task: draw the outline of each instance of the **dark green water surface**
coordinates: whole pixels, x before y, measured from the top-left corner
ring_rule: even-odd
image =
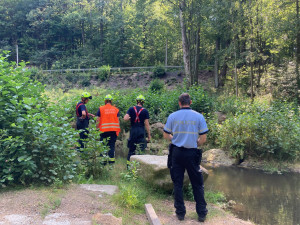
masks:
[[[202,165],[207,168],[209,172],[209,176],[205,183],[205,190],[222,191],[228,200],[233,200],[237,203],[232,210],[235,215],[244,220],[250,220],[257,224],[266,225],[300,225],[300,175],[295,173],[275,174],[267,174],[259,170],[249,169],[234,167],[227,167],[209,168],[206,164]]]

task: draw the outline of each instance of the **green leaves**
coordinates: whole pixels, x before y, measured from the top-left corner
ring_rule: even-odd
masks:
[[[227,115],[230,117],[221,125],[215,128],[220,130],[217,139],[219,144],[231,153],[231,155],[237,158],[243,158],[249,156],[267,159],[274,159],[284,161],[297,161],[300,157],[299,151],[300,143],[300,124],[299,115],[295,107],[291,104],[273,101],[271,104],[264,104],[261,102],[256,102],[245,107],[243,112],[238,112],[234,115]]]
[[[21,67],[14,68],[12,63],[8,63],[0,54],[0,83],[2,92],[0,94],[1,103],[0,112],[0,182],[5,184],[18,183],[28,184],[34,182],[39,182],[52,183],[57,179],[64,180],[74,176],[76,166],[72,163],[75,156],[74,152],[71,148],[75,142],[76,133],[71,127],[62,113],[54,107],[50,107],[47,98],[43,96],[44,88],[40,83],[32,82],[28,77],[30,75],[24,67],[26,65],[21,63]]]

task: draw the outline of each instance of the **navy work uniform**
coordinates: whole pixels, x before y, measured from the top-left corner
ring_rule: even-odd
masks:
[[[88,128],[89,124],[89,118],[87,109],[85,105],[82,101],[81,101],[77,103],[76,108],[76,113],[77,119],[76,126],[77,130],[84,130],[79,133],[80,137],[79,141],[78,141],[80,145],[80,148],[84,148],[84,139],[87,139],[89,131],[85,128]],[[86,116],[83,120],[82,115],[82,111],[86,111]]]
[[[201,160],[202,150],[197,149],[197,140],[199,136],[209,132],[203,115],[188,107],[186,108],[182,108],[168,116],[167,122],[164,128],[164,132],[173,135],[172,142],[172,150],[170,174],[174,185],[174,206],[176,210],[176,214],[184,218],[186,211],[183,198],[183,182],[185,170],[187,170],[192,185],[194,197],[196,204],[196,211],[199,217],[205,217],[207,213],[206,204],[207,206],[204,196],[204,183],[201,169],[199,165]]]
[[[136,145],[139,145],[139,150],[144,151],[147,146],[147,142],[145,138],[146,134],[144,122],[147,119],[149,119],[149,115],[148,111],[144,108],[139,106],[133,106],[135,107],[130,107],[127,112],[127,113],[130,117],[131,125],[130,136],[128,140],[128,146],[129,150],[127,158],[127,161],[131,161],[130,160],[131,155],[135,155]]]

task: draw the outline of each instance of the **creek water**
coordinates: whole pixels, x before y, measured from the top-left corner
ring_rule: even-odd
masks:
[[[241,168],[237,167],[223,167],[211,168],[204,164],[203,166],[209,170],[209,176],[205,183],[205,190],[219,191],[223,192],[228,200],[234,200],[237,204],[232,207],[232,212],[240,218],[247,221],[248,219],[256,224],[265,225],[300,225],[300,175],[295,173],[273,174],[267,174],[259,170]]]

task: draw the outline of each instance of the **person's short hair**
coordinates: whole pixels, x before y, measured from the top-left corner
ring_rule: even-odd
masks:
[[[144,101],[142,100],[136,100],[137,104],[141,103],[139,104],[143,105],[144,103]]]
[[[188,93],[184,93],[180,95],[178,99],[178,100],[181,104],[182,105],[190,105],[191,103],[191,99],[189,94]]]

